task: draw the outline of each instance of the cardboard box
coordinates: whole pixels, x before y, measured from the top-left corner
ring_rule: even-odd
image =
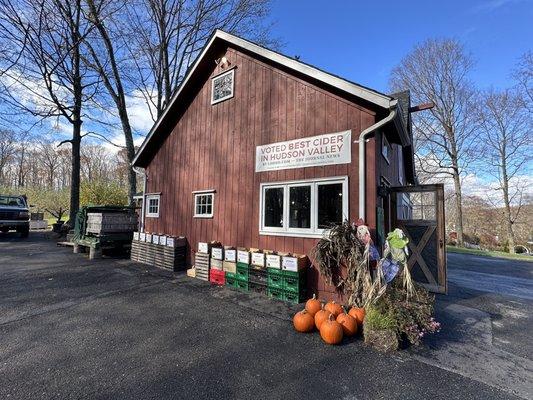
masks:
[[[152,243],[152,234],[148,233],[145,236],[145,241],[149,243]]]
[[[301,255],[291,254],[293,255],[283,256],[282,259],[282,269],[284,270],[291,271],[295,272],[303,269],[307,267],[309,263],[309,258],[305,255]]]
[[[146,241],[146,233],[139,233],[139,241],[144,242]]]
[[[235,248],[227,247],[225,247],[224,252],[224,260],[227,261],[232,262],[236,262],[237,258],[237,252]]]
[[[251,255],[251,264],[256,266],[263,267],[265,266],[265,255],[264,253],[256,252],[252,252]]]
[[[133,240],[139,240],[139,232],[134,232],[133,235]]]
[[[223,264],[223,269],[226,273],[227,272],[235,274],[236,272],[236,262],[224,261]]]
[[[267,268],[270,268],[281,269],[281,258],[279,255],[273,254],[266,254],[266,264]]]
[[[196,270],[194,267],[187,270],[187,276],[192,277],[194,278],[196,275]]]
[[[250,253],[247,249],[241,248],[240,247],[237,251],[237,261],[240,263],[250,264]]]
[[[210,265],[212,269],[222,270],[223,268],[223,261],[217,259],[211,258],[211,260]]]
[[[203,253],[208,254],[209,252],[209,246],[207,242],[198,242],[198,251],[199,253]]]
[[[211,255],[212,259],[221,260],[221,262],[224,258],[224,251],[222,247],[212,247],[211,251]]]
[[[160,237],[159,235],[159,240],[158,244],[161,245],[166,246],[167,238],[165,235],[161,235]]]
[[[159,235],[155,234],[152,234],[152,243],[154,244],[158,244],[159,242]]]

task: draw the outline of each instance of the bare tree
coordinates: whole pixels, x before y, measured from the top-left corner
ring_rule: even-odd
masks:
[[[0,132],[0,185],[6,185],[6,173],[8,164],[14,156],[16,149],[16,137],[15,132],[5,129],[1,129]]]
[[[47,141],[41,141],[38,147],[39,150],[38,155],[45,173],[47,187],[50,189],[54,189],[56,177],[57,170],[59,169],[59,163],[56,146],[53,142]]]
[[[88,49],[89,57],[83,58],[87,65],[98,73],[104,84],[108,93],[115,105],[120,121],[125,141],[125,146],[129,161],[133,160],[135,153],[133,135],[126,100],[126,89],[123,83],[121,64],[117,47],[117,43],[123,43],[124,39],[115,41],[107,25],[112,24],[114,14],[120,12],[125,3],[103,0],[85,0],[87,9],[85,14],[88,21],[95,29],[95,34],[87,37],[84,43]],[[129,187],[128,198],[131,205],[133,198],[136,192],[136,174],[131,166],[128,172],[128,181]]]
[[[517,83],[517,87],[522,95],[525,102],[526,106],[530,112],[533,112],[533,51],[529,51],[524,54],[520,59],[516,67],[513,72],[513,76]]]
[[[125,29],[130,32],[129,40],[126,44],[132,56],[131,61],[135,67],[131,82],[142,95],[148,104],[150,110],[156,110],[152,116],[154,120],[162,113],[166,105],[181,82],[187,70],[215,29],[222,29],[227,31],[271,47],[277,47],[280,41],[271,37],[270,25],[263,22],[270,11],[270,0],[137,0],[134,6],[128,8],[129,17]]]
[[[527,189],[519,178],[520,174],[526,174],[527,165],[532,159],[532,121],[521,96],[512,90],[499,91],[488,90],[480,96],[476,113],[479,119],[480,130],[483,134],[484,154],[483,161],[489,168],[485,169],[497,179],[499,184],[498,188],[502,195],[504,215],[510,252],[514,254],[516,241],[513,226],[522,208],[524,191]]]
[[[413,101],[423,103],[432,102],[436,105],[428,112],[415,114],[412,119],[415,132],[415,153],[418,158],[418,166],[426,172],[450,177],[454,182],[458,243],[459,247],[463,245],[462,191],[461,176],[476,156],[475,147],[476,138],[473,120],[472,105],[475,93],[468,77],[474,62],[457,40],[447,39],[443,40],[428,40],[417,46],[391,72],[390,84],[393,90],[410,89]]]
[[[71,165],[70,220],[73,221],[79,205],[81,127],[83,122],[82,106],[93,94],[97,82],[91,80],[89,75],[81,62],[81,42],[89,30],[82,17],[81,0],[0,0],[0,42],[5,50],[2,52],[0,61],[1,91],[2,100],[8,105],[26,112],[37,119],[54,118],[66,120],[72,127],[71,137],[60,143],[71,143]]]

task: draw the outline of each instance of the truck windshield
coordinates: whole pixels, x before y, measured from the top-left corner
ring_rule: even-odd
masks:
[[[9,196],[0,196],[0,206],[8,206],[21,207],[25,207],[25,205],[24,201],[21,197]]]

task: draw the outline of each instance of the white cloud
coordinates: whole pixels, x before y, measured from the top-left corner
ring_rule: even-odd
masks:
[[[155,111],[152,106],[151,110],[139,91],[136,91],[132,93],[132,95],[127,97],[126,101],[130,123],[135,131],[140,133],[146,136],[154,124],[152,117],[152,115],[155,115]]]
[[[473,7],[473,11],[476,12],[490,12],[494,11],[498,9],[514,3],[518,3],[526,1],[530,1],[528,0],[489,0],[487,1],[483,1],[479,4],[477,6]]]

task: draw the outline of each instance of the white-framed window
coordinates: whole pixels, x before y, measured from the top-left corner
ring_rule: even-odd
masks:
[[[213,218],[214,198],[214,190],[209,190],[207,191],[200,191],[194,192],[194,218]]]
[[[233,97],[234,93],[234,82],[235,68],[211,78],[212,79],[211,95],[212,94],[211,104],[215,104],[225,100]]]
[[[390,145],[384,133],[380,136],[382,137],[382,141],[381,152],[383,157],[384,157],[388,164],[390,164],[390,158],[389,160],[390,152]]]
[[[398,180],[401,185],[405,184],[404,183],[404,172],[405,168],[404,166],[403,149],[401,145],[399,145],[398,148]]]
[[[152,195],[147,195],[146,198],[146,217],[157,218],[159,217],[160,203],[160,195],[158,194],[154,194]]]
[[[298,181],[264,183],[260,184],[260,234],[269,235],[303,237],[320,237],[334,225],[341,223],[348,218],[348,177],[334,177],[332,178],[322,178]]]

